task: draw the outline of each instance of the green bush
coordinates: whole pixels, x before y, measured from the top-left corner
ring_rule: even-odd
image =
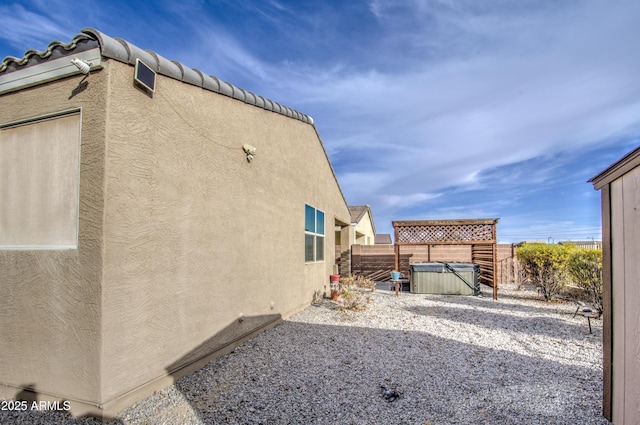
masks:
[[[552,300],[569,281],[568,266],[569,253],[576,248],[570,245],[526,244],[517,249],[516,254],[523,270],[525,276],[539,291],[546,301]]]
[[[603,302],[602,289],[602,249],[575,249],[570,253],[568,261],[568,270],[573,281],[584,289],[587,293],[590,301],[594,308],[601,314]]]

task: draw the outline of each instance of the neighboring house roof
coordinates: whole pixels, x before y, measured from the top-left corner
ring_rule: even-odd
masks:
[[[349,206],[349,210],[351,214],[351,222],[353,223],[357,223],[362,219],[369,209],[369,207],[365,205],[363,206]]]
[[[583,245],[587,245],[602,242],[598,240],[577,240],[573,241],[571,240],[567,240],[565,241],[561,241],[557,243],[563,245],[561,244],[568,245],[566,244]]]
[[[574,245],[581,248],[592,249],[601,249],[602,247],[602,241],[598,240],[593,240],[591,241],[562,241],[557,243],[560,245]]]
[[[374,235],[375,235],[375,227],[373,218],[371,210],[368,205],[364,205],[360,206],[348,206],[351,216],[351,222],[356,224],[360,222],[366,214],[369,214],[371,224]]]
[[[376,234],[375,237],[375,244],[392,244],[391,234]]]
[[[514,243],[514,245],[519,246],[527,244],[548,244],[548,241],[546,240],[523,240],[525,241],[520,241],[516,243]]]
[[[84,28],[81,33],[75,36],[70,43],[62,43],[58,41],[51,42],[45,51],[28,50],[21,59],[9,56],[3,59],[0,65],[0,78],[15,71],[22,70],[46,62],[52,62],[61,58],[69,58],[73,56],[99,47],[102,56],[132,65],[139,59],[159,74],[193,85],[240,100],[246,103],[314,125],[313,119],[309,116],[220,80],[214,76],[207,75],[196,69],[190,68],[176,61],[170,61],[152,51],[145,51],[126,41],[118,38],[113,38],[93,28]],[[100,68],[99,64],[93,63],[92,69]],[[0,84],[0,93],[8,90],[3,90],[2,84]],[[60,64],[69,65],[67,59]]]

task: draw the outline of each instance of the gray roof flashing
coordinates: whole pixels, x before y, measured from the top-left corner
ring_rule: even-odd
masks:
[[[58,41],[51,42],[44,52],[33,50],[27,51],[22,58],[8,57],[4,58],[0,64],[0,76],[51,60],[99,47],[101,56],[134,66],[138,58],[159,74],[192,85],[233,98],[248,104],[314,125],[313,119],[309,116],[275,102],[239,88],[227,82],[222,81],[214,76],[207,75],[196,69],[190,68],[179,62],[169,60],[152,51],[145,51],[121,38],[113,38],[93,28],[84,28],[81,33],[75,36],[70,43],[65,44]]]

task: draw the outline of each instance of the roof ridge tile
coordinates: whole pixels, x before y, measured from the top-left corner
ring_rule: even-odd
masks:
[[[10,56],[4,58],[0,64],[0,73],[7,71],[11,72],[31,63],[37,63],[64,55],[59,53],[60,49],[70,52],[76,49],[83,42],[91,43],[90,48],[99,47],[101,56],[131,65],[135,65],[137,58],[158,73],[167,77],[236,99],[248,104],[293,118],[315,126],[313,119],[309,116],[278,103],[235,86],[216,77],[188,67],[177,61],[167,59],[153,51],[142,49],[124,39],[111,37],[92,27],[85,27],[67,44],[55,40],[49,44],[46,50],[42,52],[32,49],[27,51],[21,59]],[[85,51],[89,47],[84,47]]]
[[[25,52],[22,58],[18,58],[11,56],[5,57],[0,64],[0,72],[3,72],[11,67],[12,63],[16,67],[25,65],[35,56],[41,59],[47,59],[54,55],[57,49],[61,48],[67,51],[74,50],[81,41],[90,40],[92,38],[85,34],[77,34],[68,44],[57,40],[50,42],[45,51],[39,51],[35,49],[30,49]]]
[[[217,93],[220,93],[221,88],[220,87],[220,82],[216,77],[204,74],[203,75],[203,88],[213,91]]]

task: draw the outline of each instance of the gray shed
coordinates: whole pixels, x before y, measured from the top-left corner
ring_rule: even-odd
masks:
[[[601,191],[603,246],[603,414],[609,421],[619,425],[640,423],[640,342],[640,261],[640,146],[590,180],[596,189]]]

